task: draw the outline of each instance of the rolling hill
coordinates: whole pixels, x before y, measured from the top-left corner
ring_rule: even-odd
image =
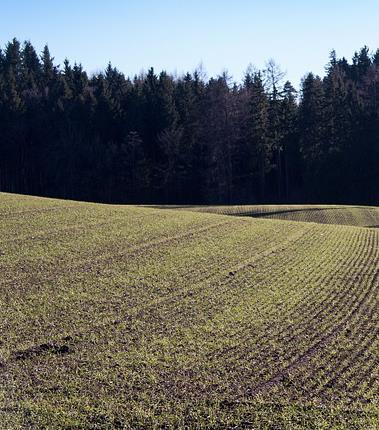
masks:
[[[0,193],[0,429],[96,429],[176,428],[325,429],[377,429],[379,425],[379,229],[363,227],[379,225],[378,209],[352,208],[330,207],[323,212],[309,207],[239,208],[238,213],[263,212],[264,218],[233,217],[215,213],[128,206],[101,205]],[[355,225],[336,225],[302,221],[327,221],[330,213],[334,223]],[[206,209],[224,213],[226,208]]]
[[[234,205],[232,206],[177,206],[176,209],[181,209],[194,211],[227,215],[244,216],[256,218],[264,218],[306,222],[312,222],[326,224],[347,225],[374,228],[379,228],[379,208],[371,206],[352,206],[330,205],[241,205],[243,206]],[[160,207],[165,209],[165,206]]]

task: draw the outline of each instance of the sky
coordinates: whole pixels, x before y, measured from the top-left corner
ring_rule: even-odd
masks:
[[[66,57],[72,62],[80,62],[89,73],[95,73],[105,68],[109,61],[128,76],[132,76],[153,66],[156,71],[165,70],[179,75],[188,71],[192,72],[200,63],[209,77],[218,75],[227,70],[236,81],[240,80],[249,64],[261,69],[269,59],[274,59],[286,73],[286,77],[298,88],[302,76],[311,71],[322,76],[331,50],[335,49],[338,56],[350,59],[355,51],[366,45],[372,50],[379,48],[379,0],[264,0],[155,0],[0,0],[0,45],[2,49],[14,36],[21,41],[30,40],[39,52],[47,43],[57,63],[61,65]]]

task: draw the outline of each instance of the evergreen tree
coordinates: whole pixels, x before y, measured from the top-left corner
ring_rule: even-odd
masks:
[[[297,95],[296,91],[289,81],[284,84],[282,98],[280,105],[280,121],[281,147],[282,163],[284,166],[282,177],[281,179],[284,184],[285,195],[286,201],[298,195],[301,184],[301,168],[298,133],[298,118]]]
[[[25,42],[22,51],[21,55],[22,67],[22,80],[23,90],[32,91],[36,92],[39,89],[42,76],[42,70],[39,58],[34,48],[30,42]]]
[[[49,49],[47,45],[45,45],[41,56],[42,66],[42,80],[44,88],[48,88],[50,83],[56,78],[57,73],[57,69],[54,65],[54,59],[55,58],[51,57]]]
[[[305,185],[308,190],[307,200],[320,198],[320,188],[325,185],[320,182],[323,180],[320,169],[325,155],[327,143],[325,125],[325,105],[324,90],[322,81],[319,77],[309,73],[303,81],[302,86],[302,97],[299,112],[299,127],[300,133],[299,138],[300,152],[302,156],[304,167]]]
[[[371,54],[367,46],[358,51],[350,62],[332,51],[322,79],[309,73],[304,79],[298,103],[296,91],[288,81],[282,86],[282,73],[273,61],[268,63],[264,74],[249,68],[241,85],[232,82],[227,73],[207,80],[202,70],[176,78],[165,72],[156,74],[153,69],[132,79],[128,78],[109,63],[105,70],[89,78],[82,66],[65,61],[62,68],[55,64],[46,45],[40,59],[30,41],[21,45],[16,38],[0,49],[0,190],[5,191],[112,202],[241,203],[276,201],[312,201],[378,204],[379,176],[376,171],[379,160],[379,50]]]
[[[251,94],[249,103],[250,107],[250,128],[249,132],[250,144],[250,149],[252,164],[252,170],[258,172],[259,184],[259,200],[263,203],[266,199],[266,174],[270,171],[271,167],[272,146],[269,137],[269,101],[264,86],[261,73],[259,72],[254,74],[251,90]]]
[[[281,84],[284,74],[280,69],[280,67],[272,60],[270,60],[265,71],[266,79],[266,86],[268,87],[269,103],[269,110],[268,112],[269,116],[268,137],[273,154],[273,166],[276,172],[277,195],[280,202],[282,199],[282,191],[283,187],[282,180],[283,171],[282,166],[282,154],[283,150],[282,141],[281,116],[281,101],[282,91]]]

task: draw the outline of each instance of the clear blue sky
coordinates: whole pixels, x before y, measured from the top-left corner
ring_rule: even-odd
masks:
[[[0,46],[14,37],[30,40],[39,51],[47,42],[57,62],[62,63],[64,58],[82,63],[89,72],[99,71],[110,61],[127,75],[133,75],[152,66],[158,70],[164,69],[170,72],[191,71],[202,61],[209,76],[216,75],[227,69],[237,81],[250,63],[262,68],[268,59],[274,58],[287,73],[287,77],[297,86],[302,76],[310,70],[322,75],[330,51],[333,47],[339,56],[346,56],[350,59],[354,51],[366,44],[373,50],[379,47],[379,0],[273,0],[269,1],[245,0],[85,0],[0,0]]]

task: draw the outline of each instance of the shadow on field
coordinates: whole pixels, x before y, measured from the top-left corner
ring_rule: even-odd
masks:
[[[363,210],[368,208],[362,206],[312,207],[296,207],[296,205],[285,208],[280,208],[280,206],[270,208],[266,211],[262,211],[259,206],[255,209],[254,207],[249,208],[250,205],[246,205],[248,210],[244,210],[244,206],[237,206],[216,205],[212,206],[194,205],[151,205],[146,207],[161,209],[175,209],[223,215],[240,217],[255,218],[275,218],[285,220],[311,222],[326,224],[336,224],[358,226],[368,228],[379,228],[379,225],[360,225],[353,222],[349,223],[349,215],[352,216],[351,209],[359,209]],[[333,222],[318,219],[316,213],[328,213],[336,211],[342,218],[339,223],[338,218]],[[312,218],[311,214],[305,219],[299,219],[296,217],[291,217],[291,215],[305,213],[314,213],[316,216]],[[345,212],[348,217],[344,220]],[[260,207],[263,209],[264,205]],[[377,221],[376,218],[373,222]]]
[[[305,212],[316,212],[331,211],[335,210],[340,211],[344,209],[350,209],[353,207],[341,207],[337,208],[311,208],[293,209],[289,209],[278,211],[261,212],[253,211],[255,212],[235,213],[229,215],[234,215],[252,217],[258,218],[265,217],[269,217],[273,215],[281,215],[295,213],[300,212],[298,213]]]

